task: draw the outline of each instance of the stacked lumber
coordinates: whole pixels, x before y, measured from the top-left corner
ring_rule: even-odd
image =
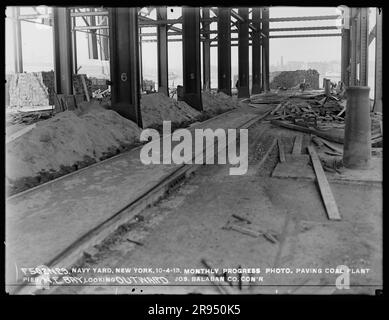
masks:
[[[318,71],[313,69],[307,70],[283,71],[278,75],[274,77],[270,84],[270,88],[274,89],[281,88],[292,88],[304,83],[307,88],[314,89],[319,89],[319,75]]]

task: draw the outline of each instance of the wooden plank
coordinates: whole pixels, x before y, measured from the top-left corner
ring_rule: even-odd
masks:
[[[87,101],[88,101],[89,103],[90,99],[87,86],[86,83],[85,76],[83,75],[81,75],[81,79],[82,81],[83,87]]]
[[[308,150],[311,157],[312,162],[317,179],[323,201],[326,208],[327,213],[329,220],[341,220],[340,214],[329,184],[322,166],[319,158],[314,147],[315,146],[308,146]]]
[[[296,155],[301,154],[302,146],[302,142],[303,136],[300,134],[295,137],[292,153],[292,154]]]
[[[338,153],[343,154],[343,150],[334,145],[328,141],[322,138],[318,137],[316,138],[332,150]]]
[[[280,137],[279,139],[277,139],[279,151],[279,154],[280,162],[284,162],[286,161],[285,156],[284,148],[283,143]]]
[[[344,140],[342,136],[337,136],[330,133],[328,133],[313,129],[314,128],[309,128],[289,123],[277,120],[271,120],[271,124],[272,124],[283,127],[289,129],[298,131],[306,133],[311,133],[331,141],[334,142],[343,144]]]
[[[270,114],[273,115],[277,112],[282,105],[282,103],[279,103],[277,106]]]

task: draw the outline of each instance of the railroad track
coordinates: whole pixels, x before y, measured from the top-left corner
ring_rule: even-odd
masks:
[[[178,166],[175,170],[137,198],[116,212],[107,219],[82,236],[44,265],[50,268],[68,268],[80,262],[84,255],[92,250],[94,246],[100,243],[111,234],[120,226],[130,221],[139,213],[165,196],[171,190],[188,178],[195,171],[202,165],[196,164],[183,164]],[[247,129],[255,123],[264,119],[272,110],[272,107],[263,114],[254,117],[237,127],[237,129]],[[25,284],[18,287],[13,294],[32,294],[37,291],[37,286],[29,284]],[[207,120],[201,123],[201,126],[217,118],[220,118],[234,111],[232,110],[215,117]],[[61,177],[56,180],[65,178],[67,176],[76,174],[80,170]],[[55,180],[45,183],[48,184],[53,183]],[[29,192],[31,190],[27,190],[21,193]],[[111,158],[103,161],[109,161]],[[83,170],[89,169],[85,167]]]

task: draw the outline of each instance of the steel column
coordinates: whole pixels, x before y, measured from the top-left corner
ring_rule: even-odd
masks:
[[[382,112],[382,54],[382,9],[377,7],[376,18],[376,26],[375,55],[375,85],[374,112]]]
[[[110,49],[111,91],[111,101],[112,109],[116,111],[123,116],[133,121],[142,127],[142,123],[140,107],[139,53],[138,40],[138,12],[137,8],[109,8],[109,15]]]
[[[229,8],[222,7],[218,9],[218,28],[218,69],[218,91],[223,92],[228,95],[231,95],[231,26],[230,28],[231,20],[231,9]]]
[[[157,59],[158,65],[157,63],[158,73],[158,92],[161,92],[168,96],[169,96],[168,77],[168,37],[167,32],[168,32],[166,24],[158,24],[157,29],[157,48],[158,54]],[[167,20],[167,7],[157,7],[156,10],[157,16],[157,20]]]
[[[369,34],[368,17],[368,12],[369,8],[360,8],[360,40],[360,77],[360,81],[359,85],[363,86],[367,86],[368,84],[368,38]]]
[[[57,94],[73,94],[73,85],[72,76],[73,72],[72,49],[71,22],[70,15],[70,11],[68,8],[60,7],[53,7],[53,22],[54,54],[55,85]]]
[[[355,86],[357,81],[357,59],[356,55],[357,29],[356,23],[357,19],[357,15],[358,9],[356,8],[350,8],[350,62],[349,66],[350,72],[349,82],[348,85],[351,86]]]
[[[203,17],[202,28],[204,33],[204,37],[205,39],[203,42],[203,90],[210,90],[211,86],[210,67],[210,37],[208,32],[210,31],[210,25],[211,21],[206,20],[210,18],[210,12],[209,8],[202,8],[202,19]]]
[[[11,11],[13,19],[12,22],[12,27],[14,43],[14,65],[15,73],[23,73],[23,63],[22,48],[21,27],[21,22],[19,19],[20,12],[20,8],[18,7],[11,7]]]
[[[238,14],[243,20],[239,20],[238,27],[238,75],[239,79],[238,92],[238,98],[244,98],[249,97],[250,93],[249,92],[249,24],[248,19],[249,15],[248,12],[248,8],[238,8]]]
[[[89,59],[98,59],[98,53],[97,42],[96,29],[91,29],[90,31],[89,29],[88,40],[88,49]],[[96,17],[94,16],[90,16],[89,19],[89,26],[94,27],[96,26]],[[94,8],[90,9],[91,12],[94,12]]]
[[[270,88],[269,83],[269,28],[269,9],[270,8],[266,7],[262,9],[262,33],[266,36],[262,37],[262,58],[263,62],[262,71],[263,69],[262,74],[263,90],[268,92]]]
[[[347,87],[349,84],[349,75],[350,53],[350,12],[347,8],[343,13],[343,23],[341,43],[341,80]]]
[[[183,88],[184,86],[183,100],[195,109],[203,111],[201,91],[201,77],[200,44],[200,9],[191,7],[182,7],[182,13],[183,21],[182,25],[183,51]]]
[[[77,54],[77,32],[74,28],[76,25],[76,19],[75,17],[71,17],[72,25],[72,30],[73,28],[72,35],[72,50],[73,68],[73,73],[76,74],[78,73],[78,69]]]
[[[261,62],[262,58],[261,51],[261,34],[260,36],[261,29],[261,25],[260,21],[261,17],[261,12],[260,8],[252,8],[252,20],[253,24],[257,31],[253,31],[252,36],[252,94],[257,94],[261,92]]]

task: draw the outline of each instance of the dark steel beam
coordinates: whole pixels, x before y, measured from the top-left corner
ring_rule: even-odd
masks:
[[[73,73],[76,74],[78,73],[78,69],[77,52],[77,33],[74,29],[75,23],[76,25],[75,17],[71,17],[72,27],[72,32],[71,30],[72,36],[72,51],[73,69]]]
[[[200,9],[192,7],[183,7],[182,10],[183,24],[182,22],[183,54],[183,100],[197,110],[202,111],[203,109],[201,91],[201,72],[200,49]]]
[[[238,12],[240,17],[244,19],[239,21],[238,36],[238,77],[239,81],[238,90],[238,98],[244,98],[249,97],[250,93],[249,92],[249,33],[248,12],[248,8],[239,8]]]
[[[342,36],[341,45],[341,80],[347,87],[349,84],[349,73],[350,53],[350,30],[345,28],[342,29],[341,38]]]
[[[70,13],[69,9],[64,7],[53,7],[53,18],[54,16],[53,27],[54,66],[55,76],[55,86],[57,94],[73,94],[73,88],[72,73],[73,75],[72,47],[71,24]]]
[[[107,29],[102,29],[99,34],[100,39],[101,53],[101,59],[106,61],[109,60],[109,30]],[[98,19],[100,25],[104,20],[104,19],[108,20],[108,17],[101,16]]]
[[[260,24],[261,16],[261,12],[260,8],[256,7],[257,8],[252,8],[252,22],[258,31],[257,32],[253,32],[252,37],[252,89],[251,94],[257,94],[261,92],[261,67],[262,63],[261,46],[261,34],[260,36],[261,28],[261,22]]]
[[[167,24],[159,24],[157,27],[157,49],[158,53],[157,57],[158,79],[158,92],[161,92],[168,96],[169,96],[168,77],[168,39]],[[157,15],[157,19],[162,21],[167,19],[167,7],[157,7],[156,10]]]
[[[23,64],[22,45],[21,24],[21,20],[19,19],[20,13],[20,8],[18,7],[13,7],[11,8],[12,18],[12,30],[14,42],[14,68],[16,73],[23,73]]]
[[[349,67],[350,73],[348,86],[353,86],[357,85],[356,81],[357,77],[357,67],[356,52],[357,30],[357,25],[356,25],[358,9],[356,8],[350,8],[350,62]]]
[[[112,109],[116,111],[123,116],[133,121],[142,127],[142,122],[140,106],[140,86],[139,63],[138,30],[138,12],[137,8],[109,8],[110,44],[110,49],[111,91],[111,101]]]
[[[360,51],[360,83],[359,85],[363,86],[367,86],[368,84],[368,45],[369,27],[368,18],[369,14],[368,12],[369,8],[360,8],[360,26],[361,30]]]
[[[210,23],[212,22],[207,21],[210,17],[210,12],[209,8],[202,8],[202,27],[203,31],[207,34],[204,34],[203,49],[203,90],[210,90],[211,86],[211,76],[210,63],[210,41],[209,39],[210,37],[208,32],[210,31]]]
[[[263,91],[268,91],[270,90],[269,81],[269,7],[265,7],[261,9],[262,13],[262,32],[265,36],[261,38],[262,42],[262,79]]]
[[[88,36],[88,47],[89,59],[98,59],[98,53],[97,42],[96,29],[91,29],[90,35],[89,33]],[[95,27],[96,25],[96,17],[94,16],[89,16],[89,21],[88,23],[90,27]],[[90,9],[93,13],[94,8]]]
[[[223,92],[228,95],[231,95],[231,29],[230,25],[231,17],[231,8],[221,7],[218,10],[218,27],[217,25],[218,33],[218,91]]]
[[[376,49],[375,56],[375,86],[374,112],[382,112],[382,62],[383,58],[382,53],[383,46],[382,39],[382,8],[376,8],[377,12],[376,13],[376,34],[375,51]]]

